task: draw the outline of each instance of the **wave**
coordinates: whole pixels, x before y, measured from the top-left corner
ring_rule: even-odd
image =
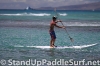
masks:
[[[49,22],[30,22],[22,21],[24,22],[20,21],[16,21],[12,22],[6,21],[8,22],[4,21],[6,22],[2,22],[1,21],[0,26],[7,26],[11,27],[9,26],[14,27],[14,26],[17,27],[30,27],[34,26],[35,27],[36,26],[41,27],[45,26],[43,27],[48,26],[49,26]],[[64,26],[70,26],[68,27],[72,26],[70,27],[77,26],[75,27],[79,26],[82,27],[80,26],[85,27],[89,27],[87,26],[93,27],[97,27],[98,26],[99,28],[100,24],[100,23],[90,23],[92,22],[88,23],[76,22],[63,22]],[[60,26],[60,23],[59,24]]]
[[[9,16],[50,16],[52,14],[44,13],[18,13],[16,14],[0,14],[0,15]]]
[[[9,16],[51,16],[53,14],[45,13],[18,13],[16,14],[0,14],[0,15]],[[65,13],[59,13],[60,16],[67,16],[67,14]]]
[[[79,46],[62,46],[56,47],[54,48],[61,49],[67,49],[65,48],[74,49],[81,49],[91,47],[97,45],[97,43],[93,43],[95,44],[91,44]],[[52,48],[49,46],[13,46],[16,47],[23,47],[34,48],[47,49]]]
[[[44,13],[36,14],[31,13],[30,15],[35,16],[50,16],[51,14]]]
[[[65,13],[59,13],[60,16],[67,16],[67,14]]]
[[[65,26],[100,26],[100,22],[63,22]]]
[[[12,26],[10,27],[14,26],[17,27],[15,26],[19,27],[17,26],[24,27],[22,26],[26,27],[25,26],[27,27],[36,26],[40,27],[38,26],[45,26],[43,27],[48,26],[49,26],[50,22],[46,21],[42,22],[44,21],[41,22],[41,20],[39,21],[33,21],[35,22],[27,21],[2,21],[0,22],[0,26],[10,26],[8,27]],[[75,27],[80,27],[78,26],[83,27],[89,27],[87,26],[94,27],[100,27],[100,22],[63,22],[64,26]],[[61,23],[58,23],[58,25],[61,25]]]

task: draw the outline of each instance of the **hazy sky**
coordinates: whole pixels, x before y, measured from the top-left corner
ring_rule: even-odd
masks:
[[[100,0],[0,0],[0,10],[2,8],[6,9],[7,7],[9,9],[10,8],[14,9],[13,8],[17,9],[15,8],[19,9],[17,8],[27,8],[25,7],[29,6],[33,8],[46,7],[52,6],[53,7],[61,6],[72,5],[82,4],[87,3],[97,2],[100,1]]]

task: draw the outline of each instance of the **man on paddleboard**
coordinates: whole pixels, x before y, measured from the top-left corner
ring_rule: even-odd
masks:
[[[62,22],[61,20],[55,20],[58,18],[54,16],[53,15],[52,20],[50,24],[50,28],[49,32],[51,37],[50,46],[51,47],[56,47],[54,44],[56,39],[56,35],[54,29],[54,27],[62,28],[66,28],[63,26],[59,26],[55,23]]]

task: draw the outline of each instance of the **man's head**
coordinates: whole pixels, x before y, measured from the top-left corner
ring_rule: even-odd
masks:
[[[58,17],[54,16],[51,18],[55,21],[57,18]]]

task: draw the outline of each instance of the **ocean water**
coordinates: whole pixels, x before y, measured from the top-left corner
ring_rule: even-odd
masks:
[[[64,25],[65,25],[68,32],[71,37],[73,38],[74,42],[71,42],[65,30],[60,28],[55,28],[55,30],[57,38],[55,44],[56,46],[57,44],[58,48],[50,48],[48,47],[50,44],[49,25],[51,20],[52,20],[52,16],[55,16],[56,14],[53,10],[47,11],[49,10],[0,10],[0,66],[96,66],[100,66],[100,62],[94,64],[92,63],[88,65],[89,64],[82,65],[82,63],[80,64],[75,63],[74,61],[80,61],[85,60],[85,64],[86,63],[89,61],[99,61],[100,59],[100,11],[65,11],[67,10],[61,11],[57,11],[58,15],[59,13],[59,17],[58,19],[62,20]],[[55,64],[51,61],[55,61],[55,59],[58,61],[60,61],[60,59],[64,61],[69,61],[65,64],[69,63],[69,65],[61,64]],[[29,60],[33,60],[35,65],[29,64],[23,64],[21,65],[20,62],[23,61],[31,61]],[[37,62],[37,64],[35,64],[35,60],[40,61],[44,60],[43,59],[47,60],[45,64],[42,64],[42,62]],[[58,25],[62,26],[61,23],[58,23]],[[52,63],[53,64],[48,63],[50,60]],[[19,64],[18,62],[19,60]],[[41,65],[38,65],[39,64]]]

